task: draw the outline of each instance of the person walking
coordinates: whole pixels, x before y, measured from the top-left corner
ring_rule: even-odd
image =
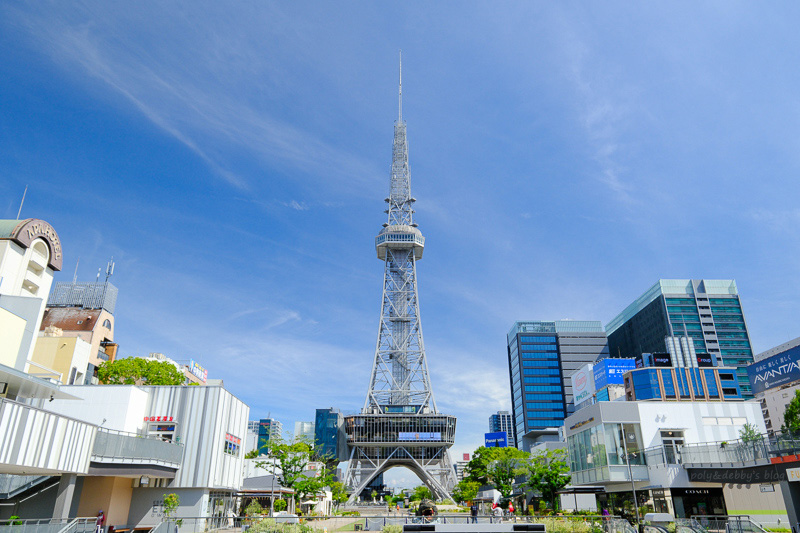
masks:
[[[478,509],[477,503],[473,501],[471,506],[470,507],[471,522],[473,523],[477,523]]]
[[[495,518],[495,522],[498,523],[502,522],[503,511],[502,507],[499,504],[495,503],[493,505],[493,514]]]
[[[102,508],[97,515],[96,524],[96,533],[103,533],[103,528],[105,520],[105,518]]]

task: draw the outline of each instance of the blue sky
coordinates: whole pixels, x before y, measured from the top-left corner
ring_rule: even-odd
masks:
[[[56,280],[69,281],[80,256],[79,279],[90,280],[113,255],[118,286],[117,337],[123,357],[161,352],[177,359],[195,358],[251,407],[252,419],[270,414],[286,423],[313,419],[314,408],[334,406],[353,413],[363,405],[375,345],[382,276],[373,241],[384,219],[396,106],[397,50],[404,50],[404,116],[408,124],[412,188],[427,249],[418,267],[421,310],[433,387],[440,410],[459,416],[456,454],[478,447],[492,412],[510,407],[505,335],[515,320],[594,319],[607,322],[659,278],[736,278],[756,352],[799,336],[798,252],[800,137],[799,7],[795,3],[685,2],[634,4],[623,2],[473,2],[333,3],[291,2],[195,3],[7,2],[0,7],[0,218],[14,218],[25,186],[30,186],[22,215],[52,222],[64,243],[65,267]],[[394,473],[395,484],[413,483],[410,474]]]

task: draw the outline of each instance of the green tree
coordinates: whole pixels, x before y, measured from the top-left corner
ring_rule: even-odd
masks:
[[[244,511],[246,516],[252,516],[257,515],[262,513],[263,509],[259,502],[255,499],[252,499],[249,504],[245,507]]]
[[[275,475],[280,486],[294,490],[300,501],[312,496],[317,496],[328,486],[333,482],[333,476],[327,468],[307,472],[308,465],[314,454],[313,446],[306,439],[300,439],[288,442],[276,437],[269,440],[266,447],[268,459],[263,461],[257,461],[255,466],[263,468]]]
[[[112,362],[108,361],[103,362],[97,369],[99,382],[106,384],[166,385],[182,385],[185,381],[185,375],[172,364],[166,361],[158,361],[141,358],[123,358]]]
[[[566,450],[548,450],[534,453],[530,459],[525,465],[524,472],[528,478],[525,486],[542,494],[543,499],[549,502],[554,511],[558,510],[557,491],[567,485],[571,478],[568,474],[570,470],[567,460],[568,456]]]
[[[523,472],[523,466],[527,457],[524,451],[520,453],[523,455],[512,453],[503,453],[494,461],[489,466],[487,470],[487,474],[489,482],[501,494],[503,498],[508,498],[513,491],[513,484],[516,477]],[[503,448],[506,450],[516,450],[513,448]],[[520,450],[515,451],[520,452]]]
[[[510,459],[525,459],[530,456],[525,452],[516,448],[486,447],[480,447],[473,452],[473,457],[467,465],[465,479],[483,485],[490,484],[489,473],[489,469],[492,463],[499,460]]]
[[[795,395],[786,407],[784,414],[784,423],[782,427],[783,431],[789,431],[793,433],[796,433],[800,431],[800,390],[795,391]]]
[[[288,503],[283,499],[277,499],[276,501],[275,499],[273,506],[274,510],[278,512],[283,511],[288,507]]]
[[[258,458],[259,454],[258,450],[252,450],[248,452],[244,455],[245,460],[246,459]]]
[[[759,433],[757,428],[754,424],[746,423],[741,429],[739,433],[740,438],[743,443],[755,442],[761,440],[761,434]]]
[[[332,499],[337,508],[343,503],[347,501],[349,495],[343,483],[336,481],[332,481],[329,486],[332,494]]]
[[[425,485],[421,485],[414,488],[412,494],[409,498],[410,501],[419,501],[423,499],[428,499],[432,500],[433,496],[429,488]]]
[[[478,490],[480,486],[477,482],[471,481],[464,479],[457,484],[452,492],[452,494],[456,502],[467,502],[473,500],[477,495]]]

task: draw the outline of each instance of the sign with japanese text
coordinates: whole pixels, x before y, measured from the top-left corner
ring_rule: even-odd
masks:
[[[747,367],[748,376],[752,386],[752,390],[753,394],[757,394],[766,390],[786,384],[796,380],[800,380],[800,345],[773,356],[752,364]]]

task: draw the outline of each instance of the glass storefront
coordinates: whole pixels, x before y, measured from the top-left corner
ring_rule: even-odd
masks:
[[[676,517],[687,518],[694,516],[721,515],[727,514],[722,488],[672,488],[671,493]]]
[[[642,443],[643,441],[639,424],[629,423],[607,423],[597,425],[569,437],[567,441],[570,458],[571,469],[576,483],[582,483],[606,480],[610,480],[609,465],[617,465],[626,466],[629,460],[631,466],[646,464]]]

